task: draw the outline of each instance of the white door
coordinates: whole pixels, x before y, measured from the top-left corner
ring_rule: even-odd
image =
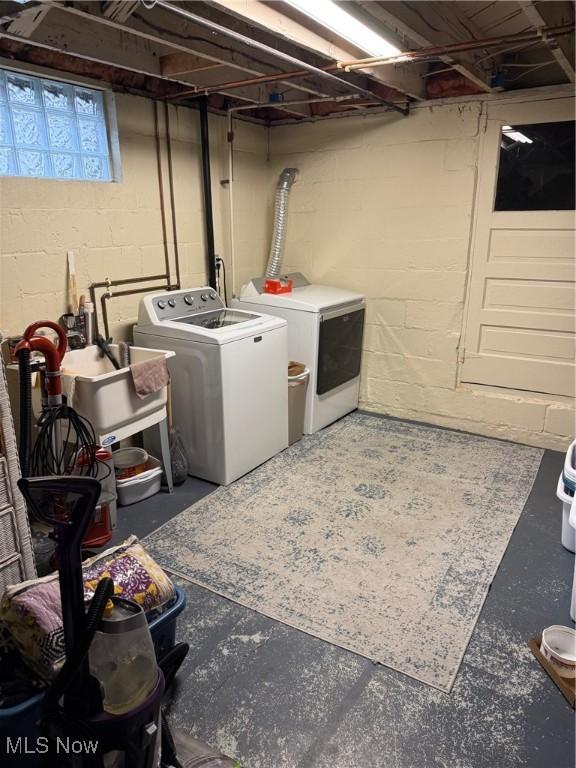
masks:
[[[571,165],[567,159],[573,146],[574,101],[571,97],[544,101],[506,104],[488,104],[479,159],[479,178],[467,323],[461,381],[536,392],[570,396],[574,394],[575,358],[575,215],[573,210],[560,209],[572,204],[568,187],[574,179],[561,171]]]

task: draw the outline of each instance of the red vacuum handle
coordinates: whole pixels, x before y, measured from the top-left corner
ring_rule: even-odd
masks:
[[[57,334],[58,338],[58,344],[57,351],[59,355],[59,364],[67,351],[67,340],[65,332],[62,327],[53,321],[48,320],[46,321],[37,321],[28,326],[24,332],[23,337],[24,339],[29,340],[34,337],[38,329],[43,328],[49,328]]]
[[[46,366],[46,388],[50,405],[61,403],[62,388],[61,384],[60,365],[66,351],[67,343],[65,332],[61,327],[51,321],[37,321],[26,328],[23,338],[17,345],[14,351],[16,356],[21,349],[40,352],[45,356]],[[59,341],[57,347],[46,337],[34,335],[38,329],[45,327],[49,328],[57,333]]]

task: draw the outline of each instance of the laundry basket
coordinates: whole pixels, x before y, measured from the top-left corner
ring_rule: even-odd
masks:
[[[288,368],[288,394],[289,446],[300,440],[303,434],[305,413],[306,397],[309,375],[309,371],[304,364],[293,361],[290,361]]]

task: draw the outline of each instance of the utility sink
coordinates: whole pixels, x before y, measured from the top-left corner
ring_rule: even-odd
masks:
[[[105,446],[119,441],[166,418],[167,387],[142,399],[136,395],[130,368],[126,367],[116,370],[109,360],[101,357],[97,346],[89,346],[84,349],[67,352],[63,359],[61,367],[63,392],[68,396],[68,404],[92,424],[99,444]],[[130,347],[131,362],[135,363],[160,357],[167,359],[174,356],[175,352],[137,347]],[[118,359],[118,345],[111,344],[110,349]]]

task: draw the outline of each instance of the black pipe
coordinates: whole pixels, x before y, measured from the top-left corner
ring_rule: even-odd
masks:
[[[22,477],[28,477],[29,469],[31,434],[32,408],[32,395],[30,357],[30,350],[23,348],[18,353],[19,377],[19,395],[20,399],[19,418],[19,458]]]
[[[165,100],[164,105],[165,112],[166,142],[168,167],[169,187],[173,236],[173,242],[175,258],[176,278],[177,289],[181,287],[180,265],[176,216],[175,195],[175,191],[173,173],[172,150],[169,110],[168,104]]]
[[[215,290],[217,286],[216,279],[216,268],[212,200],[209,138],[208,111],[208,98],[204,96],[199,99],[200,132],[201,146],[203,193],[206,249],[206,253],[209,285]]]
[[[158,115],[158,102],[154,101],[154,108],[155,142],[156,150],[158,183],[162,233],[166,274],[170,275],[170,262],[167,236],[166,219],[164,200],[164,191],[162,165],[160,138]]]

